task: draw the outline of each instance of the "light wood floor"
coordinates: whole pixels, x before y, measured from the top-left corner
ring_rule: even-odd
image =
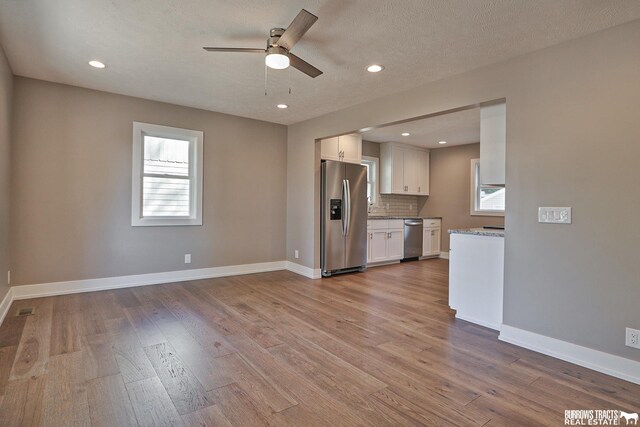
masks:
[[[301,426],[324,425],[562,425],[564,409],[619,409],[635,413],[640,407],[640,387],[498,341],[495,332],[454,319],[447,305],[447,261],[432,260],[371,269],[364,273],[312,281],[287,271],[19,301],[14,303],[0,330],[0,425],[92,425],[96,426],[175,425],[292,425]],[[14,317],[19,307],[35,307],[34,316]]]

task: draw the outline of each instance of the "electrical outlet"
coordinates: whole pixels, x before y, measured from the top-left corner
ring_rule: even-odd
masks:
[[[184,260],[185,264],[190,264],[191,262],[191,254],[185,254],[184,256]]]
[[[626,338],[625,342],[626,346],[627,346],[640,349],[640,330],[638,330],[630,328],[626,328]]]
[[[294,251],[294,255],[295,259],[299,259],[299,251],[297,249]]]

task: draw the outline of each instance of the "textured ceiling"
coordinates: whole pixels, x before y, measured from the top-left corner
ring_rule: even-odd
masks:
[[[18,75],[146,98],[287,124],[300,121],[571,39],[640,17],[640,1],[614,0],[315,0],[304,1],[284,0],[55,0],[1,0],[0,5],[0,39],[14,72]],[[264,47],[269,28],[288,25],[302,7],[319,16],[319,20],[292,51],[325,72],[314,80],[295,70],[271,71],[268,77],[268,96],[264,96],[264,60],[260,54],[206,53],[201,46]],[[381,73],[371,75],[363,70],[371,63],[382,63],[387,69]],[[90,59],[99,59],[109,66],[100,72],[86,65]],[[289,103],[289,110],[276,110],[275,103]]]
[[[474,108],[468,110],[437,116],[376,129],[362,133],[363,140],[375,142],[399,142],[429,148],[440,148],[448,146],[476,143],[480,141],[480,108]],[[411,136],[402,136],[402,132],[408,132]],[[440,145],[438,141],[446,141],[447,145]]]

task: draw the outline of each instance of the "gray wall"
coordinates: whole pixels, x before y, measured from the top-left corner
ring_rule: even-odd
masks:
[[[442,216],[442,228],[441,251],[445,252],[449,250],[449,229],[481,227],[485,225],[495,225],[504,224],[504,217],[470,215],[470,160],[480,158],[480,144],[472,144],[434,149],[430,150],[430,194],[420,212],[421,216]]]
[[[2,48],[0,46],[0,302],[4,298],[10,288],[7,282],[7,272],[9,268],[10,251],[9,250],[9,227],[10,205],[10,165],[11,111],[13,87],[13,75]]]
[[[287,130],[285,126],[206,111],[23,78],[15,78],[15,85],[12,193],[12,257],[13,283],[18,285],[283,260],[285,256],[286,166],[286,146]],[[131,227],[132,121],[145,122],[204,131],[204,187],[203,226],[171,227]],[[184,253],[192,253],[192,264],[184,265]]]
[[[637,218],[640,207],[638,160],[640,156],[638,108],[640,104],[640,59],[637,42],[640,38],[640,19],[623,25],[408,91],[388,96],[290,126],[288,136],[287,254],[290,260],[315,268],[319,267],[319,159],[314,139],[501,98],[507,99],[507,163],[506,178],[509,190],[506,213],[504,322],[508,325],[640,361],[640,351],[624,346],[624,326],[640,328],[637,303],[640,299],[640,265],[638,258],[640,231]],[[573,206],[573,225],[538,224],[537,206]],[[301,260],[292,258],[293,248],[301,249]]]

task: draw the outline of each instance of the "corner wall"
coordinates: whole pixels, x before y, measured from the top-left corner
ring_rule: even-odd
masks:
[[[637,217],[640,207],[638,160],[640,156],[640,121],[637,114],[640,101],[640,59],[637,42],[640,38],[640,19],[632,22],[506,61],[403,92],[381,98],[290,126],[288,137],[288,177],[287,254],[289,260],[312,268],[319,267],[318,156],[314,149],[314,139],[502,98],[507,100],[507,195],[505,257],[504,324],[640,362],[640,351],[624,346],[625,326],[640,328],[637,303],[640,299],[638,249],[640,245],[640,230]],[[538,224],[537,206],[573,206],[573,225]],[[301,248],[302,260],[292,260],[293,248]]]
[[[286,148],[287,128],[281,125],[212,112],[25,78],[17,77],[15,81],[15,96],[13,121],[11,265],[13,285],[34,284],[280,261],[285,258],[286,206]],[[204,131],[204,168],[203,225],[174,227],[131,227],[132,121],[138,121]],[[192,254],[192,264],[184,264],[185,253]]]
[[[1,46],[0,49],[0,303],[9,290],[9,285],[7,282],[7,271],[9,270],[10,250],[9,238],[10,196],[10,172],[11,167],[10,160],[11,119],[13,95],[13,76],[12,72]]]

